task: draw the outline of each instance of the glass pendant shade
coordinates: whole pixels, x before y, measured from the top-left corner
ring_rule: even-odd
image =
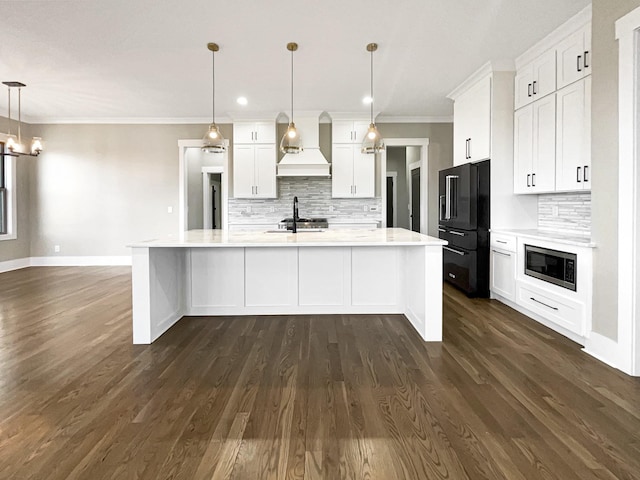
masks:
[[[31,145],[31,151],[32,155],[37,155],[42,152],[43,148],[42,142],[40,137],[33,137]]]
[[[218,126],[214,123],[211,123],[208,130],[203,138],[203,143],[202,150],[209,153],[220,153],[226,150],[225,140],[219,130]]]
[[[382,152],[385,148],[384,142],[381,136],[374,123],[371,123],[365,136],[362,143],[361,152],[365,154],[374,154]]]
[[[18,142],[15,135],[8,135],[7,138],[6,143],[6,147],[11,153],[16,152],[20,150]]]
[[[300,153],[303,149],[301,136],[295,126],[294,122],[291,122],[281,140],[280,145],[280,152],[287,154],[295,154]]]

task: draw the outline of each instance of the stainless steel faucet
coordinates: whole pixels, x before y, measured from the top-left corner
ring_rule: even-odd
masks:
[[[297,233],[297,223],[299,218],[298,213],[298,200],[297,196],[294,196],[293,201],[293,230],[292,228],[293,233]]]

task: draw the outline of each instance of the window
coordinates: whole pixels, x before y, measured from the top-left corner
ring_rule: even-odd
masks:
[[[7,225],[7,191],[5,177],[6,167],[5,169],[4,143],[0,143],[0,234],[8,234]]]
[[[16,179],[15,175],[16,171],[15,156],[4,156],[5,148],[5,144],[0,141],[0,240],[9,240],[17,238],[16,235],[16,191],[15,189]]]

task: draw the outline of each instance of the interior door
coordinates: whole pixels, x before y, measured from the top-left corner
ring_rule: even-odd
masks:
[[[411,227],[412,231],[419,232],[421,231],[420,218],[420,168],[416,168],[411,171]]]
[[[386,188],[386,224],[387,228],[392,228],[396,226],[393,221],[394,215],[393,205],[394,189],[394,184],[393,177],[388,176],[386,180],[387,185]]]

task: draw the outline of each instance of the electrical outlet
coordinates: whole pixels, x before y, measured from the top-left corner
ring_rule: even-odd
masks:
[[[167,208],[167,212],[168,214],[172,214],[173,212],[173,208],[172,206],[168,206]]]
[[[60,251],[60,246],[58,245],[54,245],[54,251],[55,253],[59,253]]]
[[[275,207],[271,206],[269,208],[269,212],[272,213],[276,212],[275,211]]]
[[[332,205],[330,205],[329,208],[329,212],[333,212],[335,211],[335,207]]]
[[[552,216],[554,217],[558,217],[559,213],[559,209],[557,205],[553,205],[552,208]]]
[[[247,212],[245,213],[250,213],[252,212],[252,208],[251,206],[247,206],[245,210]]]
[[[363,211],[366,212],[370,211],[369,210],[369,206],[368,205],[364,205],[363,207]]]

